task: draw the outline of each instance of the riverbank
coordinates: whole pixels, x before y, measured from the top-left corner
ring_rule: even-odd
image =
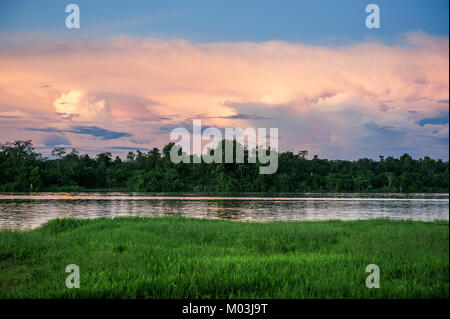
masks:
[[[147,218],[128,217],[124,218],[84,220],[66,219],[54,220],[35,230],[24,232],[0,231],[0,298],[242,298],[449,298],[449,222],[392,221],[384,219],[348,221],[250,223],[175,217]],[[65,269],[71,263],[80,267],[80,289],[68,289],[65,285],[67,274]],[[377,264],[380,270],[380,288],[368,289],[365,284],[368,275],[365,271],[368,264]]]

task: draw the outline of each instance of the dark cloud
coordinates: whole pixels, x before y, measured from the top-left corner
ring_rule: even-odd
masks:
[[[72,133],[77,134],[81,134],[90,135],[95,137],[99,137],[103,140],[117,139],[123,137],[130,137],[133,135],[132,134],[124,132],[119,132],[108,130],[95,126],[77,126],[72,128],[72,130],[68,130],[66,131]]]
[[[190,131],[191,126],[192,128],[192,123],[189,123],[188,121],[184,121],[182,122],[171,124],[165,124],[161,126],[157,129],[159,134],[169,133],[170,132],[177,128],[184,128]]]
[[[77,134],[90,135],[95,137],[99,137],[103,140],[117,139],[123,137],[131,137],[132,134],[124,132],[118,132],[105,129],[95,126],[75,126],[70,129],[66,130],[58,129],[49,127],[45,128],[27,128],[27,130],[31,131],[44,132],[65,133],[63,132]]]
[[[69,140],[64,136],[60,135],[51,135],[46,137],[45,137],[43,142],[47,147],[60,146],[64,146],[62,145],[68,146],[72,145],[71,144]]]
[[[425,155],[435,158],[448,158],[448,148],[446,153],[442,153],[442,145],[448,145],[448,137],[435,136],[419,131],[413,132],[407,128],[383,125],[370,121],[361,126],[368,135],[358,138],[358,152],[355,157],[362,157],[361,153],[370,158],[375,158],[379,155],[391,156],[395,157],[407,153],[414,157],[422,157]],[[440,133],[437,130],[434,134]]]
[[[370,135],[363,137],[357,139],[362,143],[362,147],[372,149],[388,149],[391,147],[399,149],[408,143],[406,141],[407,132],[397,128],[391,126],[379,125],[372,121],[363,124],[363,129],[364,127],[369,134]]]
[[[423,126],[427,124],[438,125],[444,125],[449,123],[449,112],[446,112],[436,117],[428,118],[424,118],[418,121],[417,124],[420,124],[418,125]]]

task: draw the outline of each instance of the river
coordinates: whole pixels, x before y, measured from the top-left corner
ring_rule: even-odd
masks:
[[[183,193],[179,194],[117,193],[0,193],[0,229],[17,229],[22,230],[35,228],[52,219],[65,217],[80,218],[112,217],[123,216],[178,216],[264,222],[274,220],[328,220],[333,219],[346,220],[380,218],[404,219],[428,221],[439,220],[449,220],[449,194],[443,194],[324,194],[311,193],[303,194],[251,194],[219,195]]]

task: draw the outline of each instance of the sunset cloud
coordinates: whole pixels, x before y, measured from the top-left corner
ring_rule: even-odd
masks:
[[[279,127],[280,148],[294,150],[307,149],[314,154],[337,158],[375,157],[379,154],[387,155],[406,150],[416,156],[430,155],[448,159],[448,147],[444,147],[440,141],[448,137],[448,112],[446,122],[441,118],[448,108],[449,74],[449,40],[420,33],[409,33],[397,44],[389,45],[378,42],[365,42],[339,47],[316,46],[282,42],[193,43],[183,40],[140,39],[128,37],[118,37],[100,41],[90,39],[66,40],[57,38],[2,42],[0,56],[0,115],[2,138],[6,138],[8,134],[3,135],[3,127],[15,130],[24,136],[24,127],[44,128],[52,127],[65,131],[74,147],[100,149],[96,134],[85,135],[83,139],[71,127],[96,127],[129,134],[120,136],[120,144],[100,146],[121,148],[162,146],[169,142],[169,133],[161,134],[167,128],[194,118],[200,118],[205,125],[220,127]],[[37,115],[47,120],[38,120]]]
[[[70,116],[74,116],[86,120],[95,120],[99,118],[102,119],[106,118],[110,116],[110,111],[106,101],[87,96],[86,91],[82,90],[71,90],[63,94],[52,103],[54,107],[56,112]]]

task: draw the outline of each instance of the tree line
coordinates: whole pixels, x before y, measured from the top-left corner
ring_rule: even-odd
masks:
[[[426,156],[420,159],[414,159],[407,153],[398,158],[380,156],[378,160],[365,158],[354,161],[321,159],[316,155],[311,159],[307,159],[307,151],[301,151],[296,154],[289,151],[278,153],[278,171],[271,175],[259,175],[260,162],[247,163],[251,151],[245,150],[245,163],[222,163],[174,164],[170,159],[170,149],[174,143],[169,143],[161,150],[154,148],[148,152],[130,151],[124,160],[105,151],[93,158],[86,154],[81,156],[75,149],[69,151],[63,148],[55,148],[52,152],[52,158],[46,158],[36,151],[31,141],[20,141],[0,143],[0,192],[70,191],[99,190],[149,192],[444,192],[449,193],[449,163]],[[213,152],[220,151],[224,143],[231,141],[222,140]]]

